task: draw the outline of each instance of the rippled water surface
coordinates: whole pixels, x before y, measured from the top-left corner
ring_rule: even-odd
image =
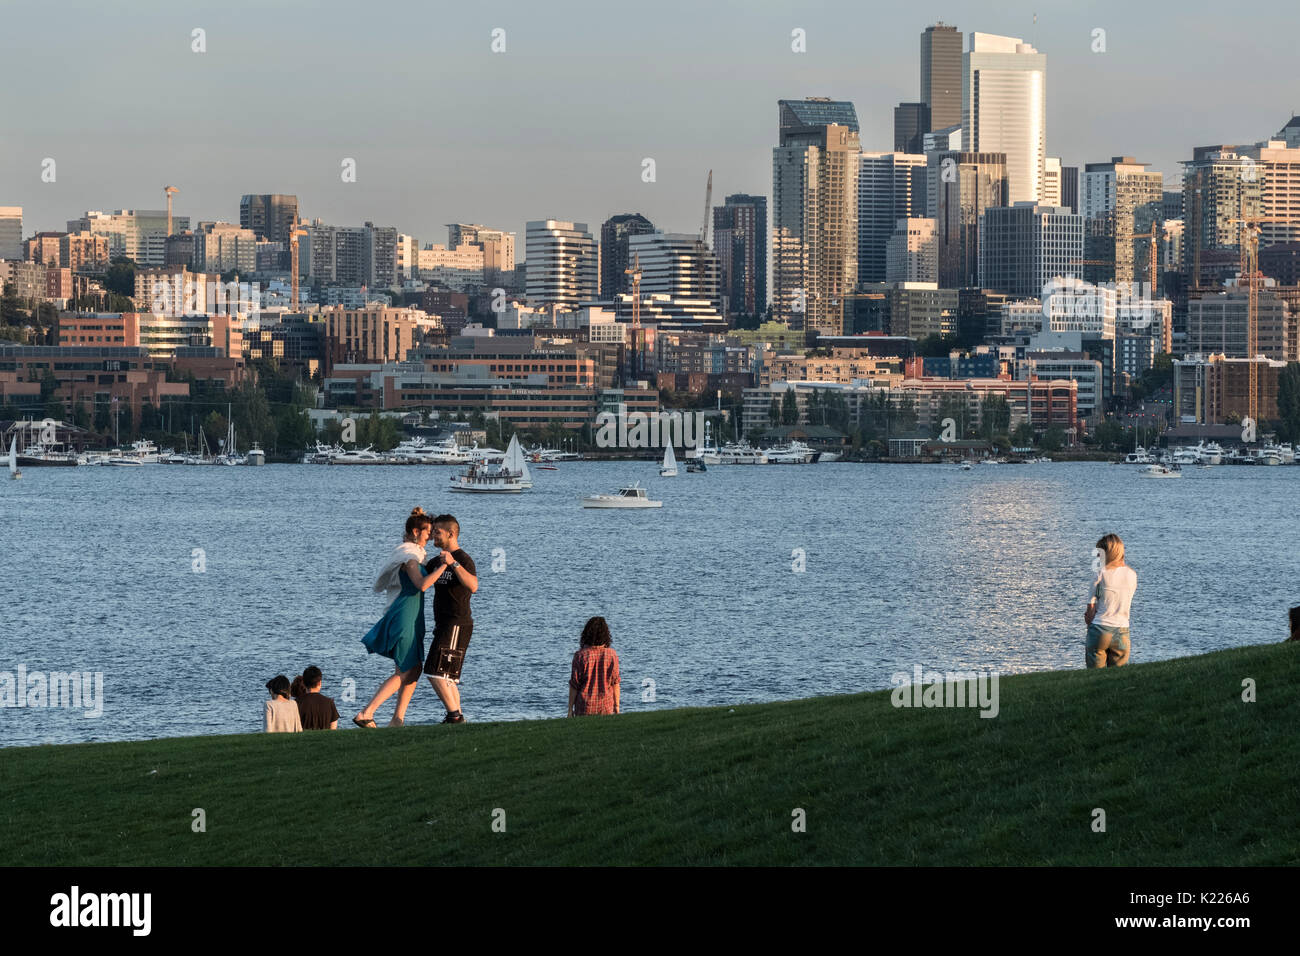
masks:
[[[570,660],[587,617],[607,617],[622,664],[625,711],[805,697],[888,687],[891,674],[914,667],[1023,671],[1083,667],[1081,612],[1090,587],[1093,543],[1106,531],[1121,533],[1140,581],[1132,616],[1134,662],[1283,639],[1286,607],[1300,603],[1300,562],[1295,547],[1300,467],[1191,469],[1182,481],[1140,480],[1132,468],[1093,463],[1016,466],[899,466],[715,467],[706,474],[659,479],[654,462],[582,462],[534,474],[535,488],[516,497],[448,494],[449,468],[276,466],[241,468],[29,469],[23,481],[0,483],[0,578],[5,594],[0,672],[102,671],[103,716],[64,709],[0,709],[0,746],[242,732],[260,729],[265,680],[315,663],[326,672],[324,692],[338,698],[351,678],[363,703],[392,668],[387,660],[366,654],[359,640],[384,609],[370,588],[379,561],[397,541],[411,506],[455,513],[462,525],[461,544],[477,561],[482,585],[473,600],[475,629],[463,677],[463,709],[472,721],[564,716]],[[646,511],[583,510],[578,495],[609,491],[637,478],[665,507]],[[408,723],[437,723],[444,713],[426,681],[413,699]],[[360,705],[339,700],[344,726]],[[194,549],[202,549],[207,570],[194,572]],[[644,682],[654,681],[654,701],[642,701]]]

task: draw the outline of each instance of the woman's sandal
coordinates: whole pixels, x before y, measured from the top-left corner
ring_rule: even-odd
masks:
[[[358,714],[352,718],[352,722],[359,727],[370,729],[376,729],[377,726],[373,718],[363,718]]]

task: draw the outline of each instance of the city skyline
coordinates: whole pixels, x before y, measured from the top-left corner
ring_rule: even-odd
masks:
[[[44,69],[45,81],[9,104],[9,133],[0,160],[1,203],[24,208],[24,235],[55,229],[89,209],[162,209],[164,184],[177,185],[176,215],[238,222],[240,196],[249,193],[296,193],[303,216],[342,226],[372,221],[429,242],[443,242],[448,222],[477,222],[525,236],[525,221],[554,218],[598,224],[619,213],[640,212],[666,232],[698,232],[707,170],[714,169],[716,198],[734,193],[770,195],[777,100],[821,96],[853,102],[861,120],[863,150],[890,149],[894,106],[920,98],[920,34],[939,19],[961,31],[1020,36],[1048,57],[1047,153],[1070,167],[1135,154],[1174,183],[1195,145],[1266,140],[1290,118],[1295,105],[1285,102],[1284,39],[1224,32],[1221,13],[1205,5],[1178,19],[1108,3],[1067,10],[998,10],[960,3],[935,11],[875,11],[834,4],[784,11],[746,9],[744,18],[672,3],[635,25],[583,19],[581,3],[543,11],[512,5],[484,14],[397,5],[404,28],[376,45],[357,41],[350,9],[334,3],[308,23],[295,3],[269,9],[249,4],[178,14],[158,6],[134,13],[129,28],[114,12],[78,2],[76,17],[53,18],[39,10],[15,10],[0,52],[20,76]],[[314,54],[333,62],[350,54],[375,63],[319,96],[308,68]],[[70,61],[112,70],[113,83],[87,83],[85,70],[52,71],[34,56],[41,49],[60,49]],[[1177,76],[1176,85],[1163,84],[1154,64],[1183,62],[1190,55],[1221,68]],[[1259,96],[1245,99],[1220,77],[1247,69]],[[551,72],[559,95],[534,94],[538,70]],[[130,43],[133,59],[104,60],[114,42]],[[620,63],[627,66],[618,83],[590,82]],[[357,182],[340,180],[344,158],[357,160]],[[206,53],[191,52],[194,28],[205,29]],[[40,181],[45,158],[56,160],[56,182]],[[795,28],[806,31],[806,53],[791,52]],[[644,158],[655,159],[655,182],[642,182]],[[493,29],[504,29],[505,52],[492,53]],[[260,30],[252,36],[242,19],[256,9]],[[1105,30],[1105,52],[1093,53],[1097,29]],[[152,77],[160,83],[157,100],[143,95]],[[1139,82],[1151,91],[1148,101],[1133,95]]]

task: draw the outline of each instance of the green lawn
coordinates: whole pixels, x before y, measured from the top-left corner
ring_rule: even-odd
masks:
[[[494,864],[1271,865],[1300,863],[1300,644],[1251,647],[1115,670],[1041,673],[1001,679],[999,716],[986,720],[974,709],[895,709],[887,692],[725,708],[688,709],[596,718],[288,735],[244,735],[0,750],[0,865]],[[1242,702],[1242,680],[1257,682],[1257,703]],[[791,832],[794,808],[806,811],[806,832]],[[206,833],[192,832],[193,809],[206,811]],[[1092,830],[1093,808],[1105,809],[1106,833]],[[505,833],[492,829],[495,809],[505,810]]]

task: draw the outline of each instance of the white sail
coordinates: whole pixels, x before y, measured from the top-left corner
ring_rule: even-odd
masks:
[[[7,459],[8,467],[11,474],[17,473],[16,452],[16,436],[12,439]]]
[[[677,464],[673,448],[671,444],[665,445],[665,452],[660,472],[661,477],[671,477],[677,475]]]
[[[531,487],[531,476],[519,442],[517,435],[513,435],[507,448],[503,464],[508,471],[519,473],[521,482],[527,487]]]

